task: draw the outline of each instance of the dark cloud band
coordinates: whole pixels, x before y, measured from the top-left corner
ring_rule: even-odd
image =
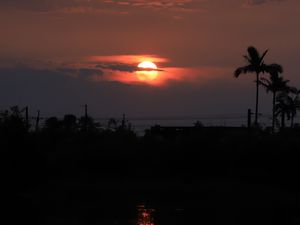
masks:
[[[95,0],[34,0],[0,0],[0,7],[7,7],[19,9],[38,11],[68,11],[62,9],[86,8],[93,9],[96,11],[102,12],[109,9],[119,10],[130,7],[139,7],[161,9],[186,8],[194,7],[193,3],[194,5],[195,0],[167,0],[163,1],[145,0],[131,0],[123,1],[117,0],[113,1]]]
[[[283,0],[247,0],[247,5],[259,5],[272,2],[278,2]]]

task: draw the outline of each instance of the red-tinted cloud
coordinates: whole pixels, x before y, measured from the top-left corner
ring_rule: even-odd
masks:
[[[129,11],[138,7],[148,9],[168,9],[182,11],[187,11],[191,12],[197,9],[195,6],[199,1],[189,0],[167,0],[163,1],[149,0],[25,0],[2,0],[0,3],[0,7],[4,7],[27,10],[40,11],[44,12],[55,11],[69,13],[89,13],[93,12],[104,13],[126,13],[128,9]]]
[[[250,5],[251,6],[255,5],[259,5],[272,2],[277,2],[282,1],[284,0],[247,0],[246,3],[246,5]]]
[[[173,65],[170,59],[152,55],[114,55],[112,56],[97,56],[85,57],[74,60],[67,60],[60,62],[36,60],[19,63],[10,63],[9,68],[13,70],[17,68],[22,68],[37,71],[52,71],[56,73],[75,78],[78,78],[95,82],[117,82],[132,85],[141,85],[161,87],[170,85],[174,83],[189,83],[193,85],[202,85],[208,81],[215,79],[222,78],[224,75],[232,72],[232,68],[200,67],[180,67]],[[151,61],[157,65],[158,69],[146,69],[138,68],[137,65],[144,61]],[[6,68],[9,66],[1,66]]]

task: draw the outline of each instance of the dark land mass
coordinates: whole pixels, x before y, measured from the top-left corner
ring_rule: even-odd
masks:
[[[2,185],[1,202],[5,206],[1,224],[87,224],[122,225],[136,224],[137,205],[145,204],[155,210],[154,217],[155,225],[222,224],[299,224],[300,220],[299,208],[300,196],[299,174],[300,170],[299,158],[300,154],[300,131],[296,129],[286,130],[276,134],[271,134],[264,131],[244,128],[210,128],[201,127],[190,129],[161,129],[157,126],[142,137],[138,137],[129,129],[75,132],[67,130],[44,129],[37,132],[22,132],[15,130],[1,133],[0,141],[1,145]]]

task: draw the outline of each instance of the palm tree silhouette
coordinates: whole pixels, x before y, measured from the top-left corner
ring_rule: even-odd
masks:
[[[275,108],[277,93],[281,91],[284,92],[288,92],[292,89],[286,84],[290,81],[288,80],[283,80],[285,79],[281,76],[279,76],[279,71],[275,70],[270,72],[270,76],[269,79],[262,77],[260,80],[260,84],[265,88],[267,92],[272,92],[273,96],[272,101],[272,130],[274,133],[275,123],[275,118],[276,120],[275,112]]]
[[[293,93],[292,91],[292,96],[290,96],[290,102],[291,118],[291,127],[295,126],[294,125],[294,119],[297,113],[297,112],[300,108],[300,90],[299,90],[295,88],[294,89]]]
[[[291,120],[291,122],[290,126],[293,127],[294,125],[294,119],[297,113],[297,112],[300,108],[300,90],[293,88],[292,87],[290,92],[281,92],[277,97],[277,101],[276,108],[277,114],[281,113],[282,117],[281,125],[284,129],[285,125],[285,113],[287,116],[288,120]]]
[[[262,73],[274,71],[282,72],[282,68],[281,66],[277,64],[273,64],[267,65],[264,63],[264,59],[266,55],[268,52],[268,50],[265,50],[262,55],[261,55],[255,47],[250,46],[247,50],[248,51],[248,55],[243,55],[246,60],[248,64],[246,66],[240,67],[239,67],[235,70],[234,75],[237,79],[241,74],[251,73],[255,73],[256,75],[256,94],[255,115],[255,125],[259,124],[258,123],[258,113],[259,93],[259,82],[260,74]]]
[[[275,106],[276,116],[280,114],[281,116],[281,125],[280,125],[282,129],[285,128],[285,116],[286,114],[289,118],[289,109],[286,98],[287,94],[288,93],[282,92],[277,97],[276,102],[277,102]]]

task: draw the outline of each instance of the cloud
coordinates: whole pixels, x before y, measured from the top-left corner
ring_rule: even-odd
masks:
[[[158,87],[167,86],[176,83],[189,83],[198,85],[206,82],[212,79],[220,78],[224,74],[228,73],[233,69],[204,67],[196,68],[179,67],[172,64],[169,59],[157,56],[137,55],[116,55],[112,56],[100,56],[86,57],[77,59],[69,60],[62,62],[35,60],[27,62],[10,63],[10,69],[22,70],[27,71],[25,74],[29,71],[36,73],[41,72],[51,73],[84,81],[101,82],[115,82],[132,85],[154,86]],[[138,63],[148,60],[157,64],[158,69],[146,69],[138,68]]]
[[[188,68],[184,67],[164,67],[161,69],[152,71],[138,70],[134,72],[128,71],[113,70],[109,70],[105,71],[105,76],[99,76],[93,75],[91,78],[92,81],[99,82],[107,81],[123,83],[124,84],[143,86],[162,87],[173,85],[179,83],[188,83],[195,86],[202,85],[209,82],[213,80],[223,80],[224,75],[232,72],[232,68],[225,68],[203,67]]]
[[[111,62],[112,63],[106,62],[102,62],[104,63],[100,63],[95,66],[97,68],[99,68],[113,70],[124,72],[132,72],[130,73],[137,71],[138,69],[136,65],[127,64],[123,63],[119,63]]]
[[[54,63],[54,65],[52,65],[52,70],[54,70],[62,73],[65,75],[76,77],[80,77],[83,78],[88,79],[93,76],[104,76],[105,74],[104,68],[99,67],[92,62],[91,63],[83,62],[79,61],[68,61],[68,63]]]
[[[73,68],[61,68],[57,69],[57,71],[62,73],[65,74],[76,74],[78,70]]]
[[[128,0],[126,3],[126,5],[136,6],[137,7],[156,8],[176,8],[185,7],[191,3],[195,1],[191,0],[167,0],[163,1],[139,0]],[[121,4],[121,2],[125,3],[122,1],[118,0],[120,1],[113,1],[110,3],[117,4]]]
[[[49,11],[56,10],[62,8],[72,7],[76,6],[80,6],[84,1],[76,0],[62,0],[64,1],[58,0],[25,0],[27,1],[21,0],[2,0],[0,3],[1,8],[2,7],[7,7],[11,8],[27,10],[40,11]]]
[[[81,76],[88,77],[96,74],[98,76],[102,76],[104,74],[102,70],[97,69],[85,68],[80,68],[78,71],[79,75]]]
[[[247,0],[246,5],[251,6],[260,5],[273,2],[278,2],[283,0]]]
[[[49,13],[78,14],[102,14],[125,15],[133,13],[137,13],[143,10],[149,10],[153,12],[165,12],[167,11],[173,14],[172,18],[177,19],[182,19],[184,15],[197,13],[205,11],[205,6],[210,0],[165,0],[161,1],[153,0],[25,0],[0,0],[0,10],[9,8],[12,9],[23,10],[36,12]],[[273,2],[279,2],[284,0],[244,0],[243,6],[255,6]]]
[[[196,6],[201,0],[196,1],[194,0],[166,0],[162,1],[152,0],[25,0],[0,0],[0,8],[6,7],[11,8],[24,10],[28,10],[40,12],[52,12],[75,13],[100,13],[123,14],[128,14],[128,11],[135,10],[136,8],[140,8],[156,10],[174,10],[180,12],[184,12],[189,13],[198,11]]]
[[[53,61],[41,60],[21,61],[17,61],[11,60],[4,63],[0,64],[0,70],[5,71],[3,70],[15,71],[21,74],[24,70],[24,74],[31,73],[41,73],[39,74],[48,73],[46,74],[52,73],[57,75],[83,79],[88,80],[93,76],[104,76],[104,71],[100,68],[98,68],[93,65],[85,64],[81,64],[77,62],[60,63]]]
[[[71,76],[75,77],[79,77],[88,78],[94,75],[101,76],[105,73],[103,71],[99,69],[89,68],[61,68],[52,71],[56,71],[62,73],[62,74]]]
[[[85,58],[84,61],[92,63],[112,63],[127,64],[131,65],[133,64],[137,65],[139,63],[143,61],[150,61],[156,63],[166,63],[170,61],[168,58],[163,57],[155,55],[107,55],[105,56],[90,56]]]

